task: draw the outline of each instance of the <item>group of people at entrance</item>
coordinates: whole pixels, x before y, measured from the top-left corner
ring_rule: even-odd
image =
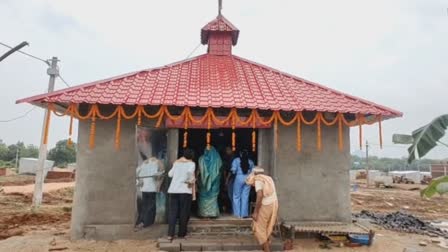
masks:
[[[252,171],[254,167],[254,163],[249,157],[248,151],[244,150],[240,152],[238,157],[231,159],[232,154],[231,149],[227,149],[222,159],[218,152],[214,147],[210,147],[205,150],[203,155],[199,158],[198,185],[198,215],[201,217],[212,218],[220,216],[220,209],[225,211],[229,208],[225,202],[227,202],[233,215],[240,218],[245,218],[249,217],[249,206],[250,186],[245,183],[247,177]]]
[[[196,199],[197,194],[198,212],[199,217],[213,218],[220,216],[220,202],[223,198],[222,189],[227,187],[227,196],[232,208],[233,215],[239,218],[250,218],[249,207],[249,201],[251,186],[255,188],[257,199],[252,217],[254,222],[254,232],[257,239],[263,246],[269,246],[271,233],[277,218],[277,211],[278,207],[275,187],[271,178],[263,174],[263,169],[255,167],[254,163],[249,157],[249,151],[242,150],[236,158],[230,158],[231,151],[226,151],[227,156],[222,157],[214,147],[209,146],[198,160],[198,170],[194,161],[194,152],[190,149],[185,149],[182,157],[175,161],[168,174],[171,180],[168,190],[168,239],[173,239],[177,222],[179,223],[178,238],[184,238],[187,234],[187,228],[191,210],[192,201]],[[155,193],[158,189],[158,181],[161,176],[163,167],[156,158],[149,158],[138,168],[138,178],[143,178],[143,185],[140,185],[143,193],[142,200],[142,208],[137,223],[137,227],[142,228],[154,223],[156,205]]]

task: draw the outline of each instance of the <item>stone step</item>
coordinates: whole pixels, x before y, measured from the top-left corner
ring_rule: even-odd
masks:
[[[166,241],[162,240],[159,241],[159,249],[162,251],[172,252],[185,251],[258,251],[262,248],[255,240],[253,236],[244,235],[236,238],[231,236],[210,237],[210,236],[199,239],[194,238],[190,238],[186,240],[175,240],[171,242]],[[271,247],[272,251],[283,251],[283,242],[280,240],[274,240]]]
[[[213,233],[217,234],[222,233],[231,233],[235,234],[242,233],[250,233],[251,231],[251,226],[249,225],[240,225],[218,224],[209,224],[205,225],[197,224],[189,224],[188,229],[189,233],[194,234],[209,234]]]

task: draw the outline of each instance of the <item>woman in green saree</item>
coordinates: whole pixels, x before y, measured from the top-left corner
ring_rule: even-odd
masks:
[[[222,162],[221,158],[219,154],[214,147],[210,147],[205,149],[204,153],[199,159],[199,168],[200,172],[199,187],[198,210],[198,214],[200,217],[213,218],[218,217],[220,213],[218,203],[218,197],[220,189],[220,182],[222,174],[221,167],[222,169]]]

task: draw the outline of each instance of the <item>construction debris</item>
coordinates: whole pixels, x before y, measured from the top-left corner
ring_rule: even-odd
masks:
[[[436,235],[441,237],[448,238],[448,232],[436,227],[428,222],[423,221],[419,219],[414,216],[404,213],[398,212],[387,214],[378,214],[363,210],[358,214],[354,214],[354,218],[365,219],[369,219],[371,223],[381,226],[387,229],[396,231],[426,235]]]

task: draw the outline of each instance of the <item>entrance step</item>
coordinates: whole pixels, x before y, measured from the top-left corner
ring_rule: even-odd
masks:
[[[189,235],[194,236],[202,236],[207,235],[211,236],[226,235],[231,235],[235,236],[240,235],[252,235],[251,223],[251,219],[222,218],[209,220],[205,219],[194,219],[192,218],[189,223]]]
[[[191,238],[184,240],[176,240],[176,239],[171,242],[164,240],[159,240],[159,249],[162,251],[174,252],[183,251],[260,251],[261,247],[255,240],[255,238],[251,235],[241,235],[237,237],[223,235],[219,237],[212,237],[208,236],[199,238]],[[279,240],[274,239],[272,243],[271,250],[274,251],[283,251],[283,243]]]

